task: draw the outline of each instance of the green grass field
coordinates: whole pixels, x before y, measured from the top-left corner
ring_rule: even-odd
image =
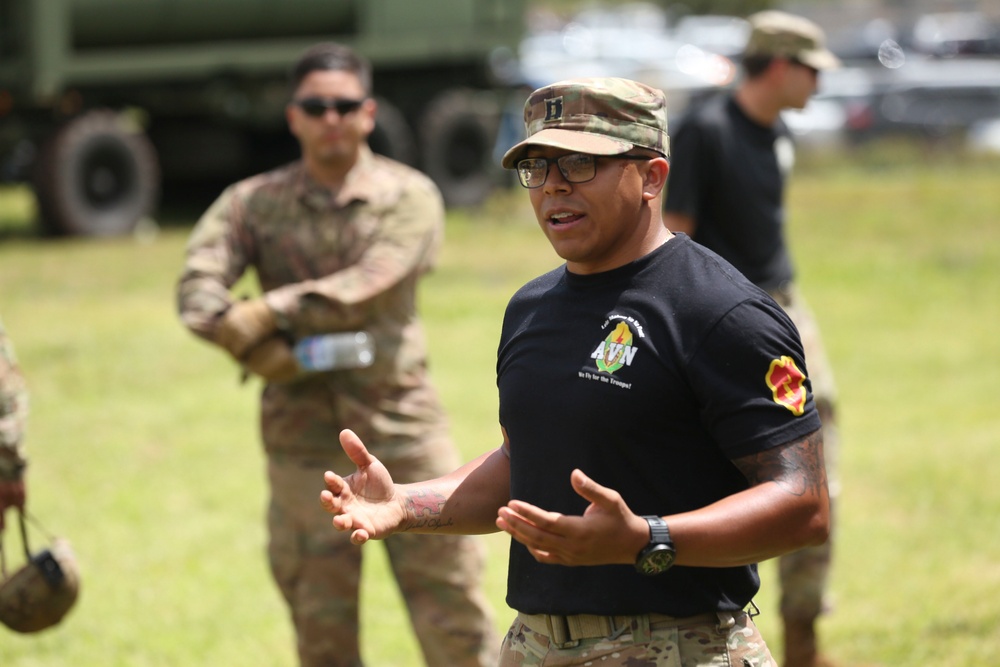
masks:
[[[70,538],[83,571],[82,597],[63,625],[35,636],[15,635],[0,626],[0,667],[153,667],[205,665],[294,666],[290,623],[269,577],[264,555],[264,462],[256,434],[257,383],[241,385],[229,359],[188,334],[174,317],[173,290],[191,220],[165,224],[158,235],[122,239],[40,239],[31,232],[32,203],[22,190],[0,190],[0,314],[15,342],[33,396],[28,443],[33,460],[28,477],[30,509],[50,531]],[[801,164],[791,184],[789,221],[802,286],[822,325],[841,391],[843,488],[831,591],[835,607],[821,627],[829,653],[843,665],[975,667],[1000,652],[1000,489],[998,393],[1000,382],[1000,205],[996,164],[919,155],[902,163]],[[523,193],[500,194],[479,211],[450,213],[447,244],[438,270],[424,283],[421,299],[431,346],[431,370],[451,415],[454,435],[467,459],[498,442],[493,358],[506,298],[524,281],[558,263],[534,224]],[[409,667],[422,664],[378,545],[367,546],[362,647],[370,666]],[[512,617],[504,602],[506,540],[496,535],[484,538],[490,554],[486,583],[501,633]],[[759,623],[774,647],[780,646],[773,564],[765,563]],[[20,563],[17,533],[7,531],[7,559]]]

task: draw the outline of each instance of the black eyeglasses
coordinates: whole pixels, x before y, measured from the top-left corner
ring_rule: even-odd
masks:
[[[294,100],[293,104],[298,107],[307,115],[316,118],[323,117],[327,111],[332,110],[336,111],[337,115],[342,117],[356,111],[361,107],[365,100],[312,97]]]
[[[644,156],[628,155],[595,156],[591,154],[575,153],[561,156],[554,160],[547,158],[527,158],[520,160],[516,163],[516,169],[519,181],[522,186],[529,189],[541,187],[546,182],[550,166],[554,162],[564,179],[570,183],[583,183],[592,180],[596,175],[596,158],[621,159],[647,161],[654,158]]]

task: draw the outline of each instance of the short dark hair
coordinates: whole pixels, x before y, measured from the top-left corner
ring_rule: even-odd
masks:
[[[305,51],[293,67],[290,74],[290,82],[292,91],[298,88],[304,78],[314,71],[345,71],[355,74],[360,81],[366,93],[370,95],[372,91],[372,69],[368,60],[345,45],[331,42],[314,45]]]

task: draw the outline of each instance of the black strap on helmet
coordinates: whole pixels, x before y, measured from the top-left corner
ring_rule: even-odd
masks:
[[[50,541],[53,539],[51,535],[41,524],[37,519],[22,508],[17,508],[23,549],[25,554],[25,560],[38,567],[46,581],[54,588],[58,588],[62,583],[65,577],[63,570],[51,552],[47,549],[33,556],[31,555],[28,537],[27,520],[31,521],[38,530],[46,535]],[[6,556],[3,546],[3,532],[0,530],[0,579],[7,579]]]

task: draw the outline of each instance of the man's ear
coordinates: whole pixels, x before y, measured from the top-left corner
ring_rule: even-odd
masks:
[[[365,114],[365,124],[363,130],[364,136],[369,136],[374,130],[376,124],[377,114],[377,102],[373,97],[369,97],[363,101],[361,112]]]
[[[783,79],[788,70],[791,66],[791,62],[788,58],[780,57],[774,57],[771,60],[766,70],[766,75],[773,80],[779,80]]]
[[[666,182],[669,171],[669,164],[666,158],[662,157],[658,157],[649,161],[647,169],[645,174],[643,186],[643,195],[645,200],[650,200],[658,196],[664,187]]]

